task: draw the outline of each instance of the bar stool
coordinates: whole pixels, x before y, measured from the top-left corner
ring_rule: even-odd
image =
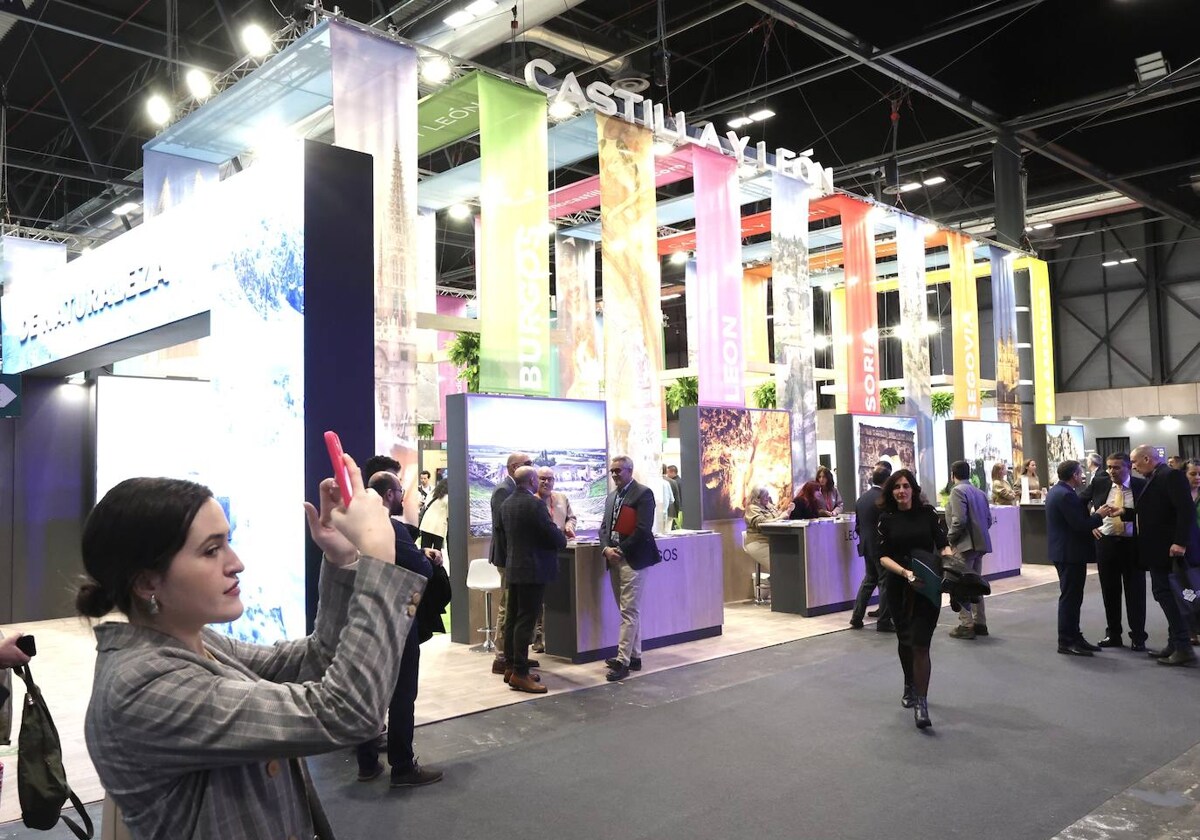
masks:
[[[486,625],[477,631],[485,633],[485,641],[481,644],[470,649],[482,653],[493,653],[496,649],[494,641],[495,628],[492,624],[492,593],[501,589],[501,579],[498,569],[485,558],[472,559],[469,566],[466,582],[468,589],[484,592]]]
[[[763,594],[765,588],[769,592],[770,582],[770,573],[763,573],[761,563],[755,562],[755,571],[751,573],[754,589],[754,603],[757,605],[765,605],[770,603],[770,598],[769,593],[765,598]],[[747,531],[741,533],[742,550],[746,552],[746,543]],[[764,581],[767,583],[764,588]]]

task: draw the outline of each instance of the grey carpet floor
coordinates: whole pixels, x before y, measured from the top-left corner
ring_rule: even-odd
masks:
[[[1054,651],[1056,587],[1047,586],[995,598],[989,604],[990,638],[967,642],[946,638],[954,615],[946,609],[933,645],[932,732],[920,733],[899,703],[901,680],[893,636],[871,630],[842,632],[483,713],[417,729],[416,747],[423,763],[445,769],[446,780],[425,789],[390,791],[385,776],[367,785],[354,782],[354,760],[347,750],[309,761],[340,840],[395,837],[448,838],[733,838],[968,838],[976,840],[1048,839],[1200,742],[1200,670],[1165,668],[1123,648],[1086,659],[1061,656]],[[1102,634],[1103,619],[1095,577],[1088,579],[1083,632],[1094,641]],[[1163,638],[1162,613],[1149,603],[1151,644]],[[59,836],[0,826],[0,838]]]

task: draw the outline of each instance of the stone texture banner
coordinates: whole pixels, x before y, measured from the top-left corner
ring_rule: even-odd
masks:
[[[905,412],[917,419],[917,440],[929,442],[934,440],[929,342],[925,328],[928,307],[924,221],[907,214],[896,213],[898,287],[901,319],[901,344],[905,389]],[[918,474],[925,476],[935,476],[934,446],[926,445],[918,449]]]
[[[598,114],[599,162],[601,185],[601,217],[605,339],[604,350],[609,454],[624,454],[634,459],[636,479],[652,487],[660,479],[663,420],[661,374],[663,364],[659,265],[655,201],[653,139],[650,130]]]
[[[604,371],[600,332],[597,324],[595,287],[596,275],[595,242],[569,237],[555,236],[557,330],[560,335],[557,396],[573,399],[597,400],[601,398]]]

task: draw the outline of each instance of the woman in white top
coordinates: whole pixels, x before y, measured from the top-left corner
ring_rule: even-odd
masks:
[[[448,527],[448,482],[445,478],[437,482],[431,495],[419,524],[421,547],[443,550]]]

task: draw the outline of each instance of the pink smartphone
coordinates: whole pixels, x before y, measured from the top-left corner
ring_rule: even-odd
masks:
[[[341,492],[343,507],[347,507],[351,502],[353,495],[349,471],[343,459],[344,452],[338,435],[332,431],[325,431],[324,437],[336,481]]]

